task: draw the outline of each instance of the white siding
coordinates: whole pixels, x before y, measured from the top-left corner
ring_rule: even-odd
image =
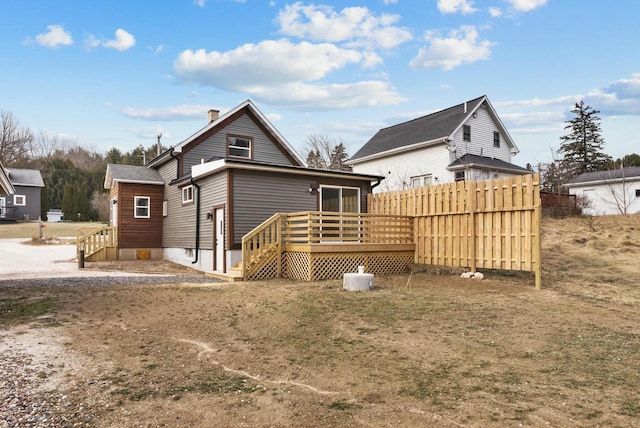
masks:
[[[588,198],[591,204],[589,208],[583,211],[584,214],[591,215],[609,215],[622,214],[626,205],[626,213],[631,214],[640,213],[640,197],[636,197],[636,191],[640,191],[640,180],[631,181],[630,180],[625,183],[617,183],[609,185],[605,184],[595,184],[580,186],[574,186],[569,189],[569,193],[579,196],[584,196]],[[619,203],[616,200],[613,193],[617,196]]]
[[[353,168],[355,173],[380,175],[386,178],[374,189],[374,193],[403,189],[411,187],[411,177],[432,174],[432,184],[454,181],[454,173],[445,169],[450,162],[449,153],[444,143],[414,151],[402,153],[396,155],[355,164]]]
[[[500,130],[486,108],[480,107],[477,111],[477,118],[470,117],[464,124],[471,126],[471,141],[467,142],[463,141],[463,130],[462,126],[453,136],[453,141],[456,145],[457,149],[456,153],[457,157],[461,157],[467,153],[475,155],[498,159],[511,163],[511,149],[505,140],[505,136],[501,133],[501,141],[499,149],[493,146],[493,133]]]

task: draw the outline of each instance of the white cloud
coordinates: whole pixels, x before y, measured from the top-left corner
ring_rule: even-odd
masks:
[[[140,139],[145,140],[157,141],[157,136],[162,134],[162,138],[170,139],[172,137],[171,133],[164,130],[162,126],[154,126],[156,127],[134,128],[129,128],[128,132],[135,135]]]
[[[500,117],[508,128],[538,125],[546,125],[552,123],[564,124],[563,123],[565,119],[565,115],[563,111],[544,111],[540,112],[514,113],[501,114]]]
[[[472,63],[481,60],[486,60],[490,58],[491,54],[491,48],[495,43],[485,40],[479,40],[479,36],[478,32],[474,26],[461,26],[459,29],[450,31],[448,37],[440,38],[438,33],[428,31],[425,36],[430,45],[426,48],[420,49],[418,55],[411,61],[409,65],[412,69],[427,68],[440,68],[446,71],[466,63]]]
[[[501,9],[496,7],[491,7],[490,6],[489,11],[490,16],[495,18],[500,17],[504,14],[503,13]]]
[[[477,11],[473,6],[473,1],[469,0],[438,0],[437,6],[441,13],[446,14],[452,14],[456,13],[469,14],[473,13]]]
[[[173,121],[196,120],[201,119],[206,120],[208,110],[212,107],[201,105],[184,105],[158,108],[138,109],[129,107],[122,110],[123,115],[132,119],[141,119],[153,121]]]
[[[267,85],[275,85],[301,81],[313,81],[325,77],[328,73],[342,68],[349,64],[359,64],[369,66],[377,60],[356,50],[342,49],[330,44],[313,44],[306,42],[295,44],[285,39],[263,41],[257,44],[245,44],[231,51],[223,52],[199,50],[195,51],[189,50],[183,51],[174,62],[174,70],[179,77],[186,81],[220,87],[227,90],[252,92],[252,88]]]
[[[308,84],[300,82],[277,86],[264,86],[260,88],[255,88],[253,95],[270,103],[284,107],[295,107],[309,111],[336,110],[367,106],[374,106],[398,104],[407,100],[390,88],[387,83],[378,81],[362,81],[348,84]]]
[[[63,26],[57,25],[47,25],[48,32],[43,34],[38,34],[35,38],[35,42],[42,46],[52,48],[57,48],[61,46],[66,46],[71,45],[74,43],[70,33],[65,30]],[[26,41],[30,43],[30,40]]]
[[[546,4],[548,0],[505,0],[512,5],[515,10],[523,12],[528,12],[533,10]]]
[[[411,32],[395,25],[400,19],[399,15],[384,14],[376,15],[366,7],[347,7],[336,13],[331,6],[317,5],[303,5],[300,1],[287,6],[279,12],[276,21],[280,26],[279,32],[286,35],[318,41],[336,43],[344,43],[349,47],[365,47],[371,49],[381,48],[390,49],[412,39]]]
[[[194,0],[194,2],[197,6],[202,7],[204,7],[206,2],[205,0]]]
[[[155,54],[157,54],[163,51],[164,47],[163,45],[159,45],[155,47],[153,46],[148,46],[148,49],[154,53]]]
[[[383,0],[384,5],[397,4],[398,2],[398,0]]]
[[[526,100],[510,101],[500,101],[493,103],[495,107],[506,108],[521,108],[536,107],[559,106],[571,106],[578,101],[584,96],[580,95],[569,95],[567,96],[562,96],[544,99],[536,98]]]
[[[104,42],[103,46],[107,48],[111,48],[115,49],[119,51],[123,51],[127,50],[135,45],[135,38],[133,35],[122,29],[118,29],[115,33],[115,39]]]

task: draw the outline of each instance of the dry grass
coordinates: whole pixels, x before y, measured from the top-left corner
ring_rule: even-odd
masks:
[[[56,222],[54,223],[44,223],[44,227],[42,231],[43,238],[48,239],[71,237],[75,238],[77,229],[83,227],[99,227],[102,223],[88,222]],[[39,222],[20,222],[18,223],[12,223],[0,224],[0,239],[13,238],[21,238],[30,239],[39,237]]]
[[[33,324],[60,325],[52,328],[67,339],[68,358],[81,357],[85,368],[70,378],[66,394],[84,407],[98,427],[219,426],[394,427],[398,426],[489,427],[518,426],[546,427],[603,426],[634,426],[640,417],[640,328],[640,297],[637,280],[640,275],[640,216],[588,219],[544,220],[543,253],[543,290],[535,291],[531,274],[487,272],[484,281],[463,279],[452,269],[428,269],[410,274],[377,278],[373,292],[350,293],[342,290],[341,280],[307,283],[279,280],[235,284],[50,288],[23,290],[0,290],[0,306],[25,315],[18,322],[28,322],[30,313],[40,314]],[[0,318],[0,324],[13,325],[17,320]]]

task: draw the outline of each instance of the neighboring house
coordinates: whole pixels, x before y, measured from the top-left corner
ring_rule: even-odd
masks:
[[[565,186],[571,194],[587,198],[590,205],[583,210],[583,214],[592,215],[631,214],[640,212],[640,167],[627,167],[629,168],[584,173],[569,181]]]
[[[8,177],[15,191],[11,196],[0,196],[0,219],[5,220],[36,220],[40,218],[41,212],[41,191],[45,186],[39,170],[27,169],[7,168]]]
[[[47,222],[58,222],[62,221],[64,214],[61,209],[52,209],[49,211],[47,211]]]
[[[387,191],[462,180],[481,180],[532,173],[531,171],[511,163],[511,157],[518,153],[518,149],[487,97],[483,96],[455,106],[406,122],[379,130],[362,148],[355,153],[347,163],[353,165],[353,171],[357,173],[382,175],[386,179],[375,191]]]
[[[7,198],[14,194],[15,190],[9,178],[8,173],[0,161],[0,221],[6,219],[6,206]]]
[[[111,191],[111,223],[118,226],[118,242],[120,259],[132,258],[143,249],[151,250],[153,258],[163,258],[206,271],[226,272],[241,260],[242,237],[276,213],[315,211],[365,212],[367,196],[383,177],[371,175],[312,169],[306,168],[303,159],[249,99],[220,117],[215,109],[209,112],[209,124],[182,142],[155,158],[144,167],[108,164],[104,186]]]

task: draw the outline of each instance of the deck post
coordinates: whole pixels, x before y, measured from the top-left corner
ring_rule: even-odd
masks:
[[[282,230],[283,228],[283,223],[286,217],[286,214],[279,214],[279,217],[276,223],[276,232],[277,246],[276,251],[277,255],[276,264],[276,278],[282,278],[282,264],[283,248],[283,244],[282,240],[283,236]]]

